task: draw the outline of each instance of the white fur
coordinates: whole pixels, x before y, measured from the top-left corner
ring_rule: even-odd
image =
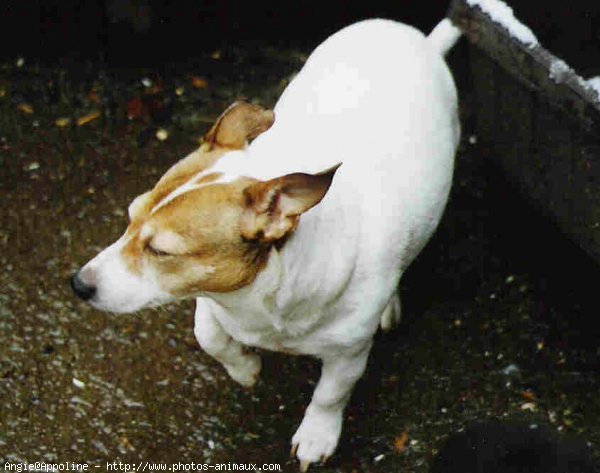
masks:
[[[454,25],[450,19],[446,18],[437,24],[428,37],[428,41],[444,55],[451,49],[461,36],[462,34],[461,30]]]
[[[324,201],[301,217],[299,228],[279,252],[273,251],[266,268],[250,286],[228,294],[211,294],[198,300],[195,331],[199,336],[208,320],[219,338],[227,339],[227,357],[217,356],[231,374],[232,366],[248,365],[251,371],[245,378],[237,372],[233,378],[255,379],[257,366],[241,350],[241,344],[320,357],[323,363],[322,377],[302,422],[292,441],[303,467],[330,456],[337,444],[342,424],[342,413],[356,380],[362,375],[373,336],[380,320],[386,326],[399,317],[400,304],[395,292],[401,274],[428,241],[442,214],[451,184],[454,156],[459,137],[456,89],[438,48],[412,27],[385,20],[371,20],[355,24],[335,34],[317,48],[275,106],[275,125],[249,145],[248,158],[224,156],[212,170],[266,179],[293,172],[320,172],[342,161]],[[211,345],[205,338],[200,344]],[[238,360],[230,354],[240,353]]]
[[[81,274],[94,281],[96,289],[96,295],[88,302],[97,309],[118,313],[125,313],[134,311],[144,307],[160,305],[174,299],[171,295],[161,290],[154,275],[147,271],[142,271],[141,275],[137,275],[128,270],[120,252],[128,241],[128,237],[123,236],[92,259],[81,269]]]

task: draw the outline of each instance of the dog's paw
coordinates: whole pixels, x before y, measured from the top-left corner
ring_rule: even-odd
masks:
[[[401,304],[399,294],[394,294],[390,300],[390,301],[382,313],[380,320],[380,326],[383,331],[388,331],[399,325],[401,318]]]
[[[245,387],[253,387],[258,380],[262,365],[260,356],[255,353],[245,353],[235,365],[229,365],[225,366],[227,371],[231,378],[240,384]]]
[[[292,444],[291,455],[297,457],[300,462],[300,472],[306,472],[311,463],[324,462],[332,455],[338,443],[342,426],[342,412],[337,411],[329,412],[309,408],[301,424],[292,438]]]

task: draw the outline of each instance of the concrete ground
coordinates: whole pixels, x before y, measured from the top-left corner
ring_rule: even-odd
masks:
[[[234,384],[219,365],[198,349],[193,334],[193,304],[188,302],[120,317],[96,311],[74,298],[67,281],[71,273],[125,230],[127,205],[134,196],[152,186],[169,165],[192,149],[214,118],[233,100],[242,96],[271,106],[292,73],[302,65],[303,53],[270,49],[258,51],[221,51],[194,64],[173,65],[160,71],[101,69],[87,64],[71,69],[16,63],[0,64],[0,288],[0,465],[17,461],[84,462],[103,471],[108,461],[137,462],[279,463],[284,471],[296,471],[297,463],[289,458],[289,443],[319,376],[316,361],[264,352],[264,368],[258,385],[250,392]],[[484,157],[471,128],[467,90],[463,95],[464,131],[451,200],[437,235],[407,273],[401,285],[404,313],[402,325],[391,333],[378,335],[367,372],[353,394],[339,448],[326,466],[313,469],[322,472],[426,472],[442,440],[470,421],[497,418],[547,425],[561,433],[574,434],[589,443],[596,457],[600,454],[600,387],[597,312],[598,268],[524,203]]]

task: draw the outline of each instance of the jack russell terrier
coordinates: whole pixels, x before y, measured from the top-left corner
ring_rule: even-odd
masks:
[[[152,189],[134,199],[128,209],[130,222],[123,236],[86,264],[70,281],[76,294],[97,309],[119,313],[131,312],[185,298],[196,298],[195,335],[202,349],[222,364],[233,379],[244,386],[255,385],[262,365],[259,355],[245,347],[255,347],[294,354],[312,355],[322,361],[322,374],[303,419],[292,438],[292,454],[298,457],[302,472],[313,462],[325,461],[335,450],[341,433],[344,409],[354,386],[363,373],[378,324],[387,330],[400,320],[399,278],[433,233],[444,210],[451,185],[454,159],[460,132],[455,84],[443,58],[461,34],[448,20],[443,20],[428,37],[409,26],[389,20],[374,19],[356,23],[332,35],[311,54],[303,68],[283,93],[272,112],[247,103],[236,102],[223,113],[206,136],[201,147],[171,167]]]

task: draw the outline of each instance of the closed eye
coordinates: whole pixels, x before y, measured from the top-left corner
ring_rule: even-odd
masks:
[[[146,251],[154,256],[162,257],[167,256],[173,256],[172,254],[160,249],[156,248],[149,244],[147,244],[144,248]]]

